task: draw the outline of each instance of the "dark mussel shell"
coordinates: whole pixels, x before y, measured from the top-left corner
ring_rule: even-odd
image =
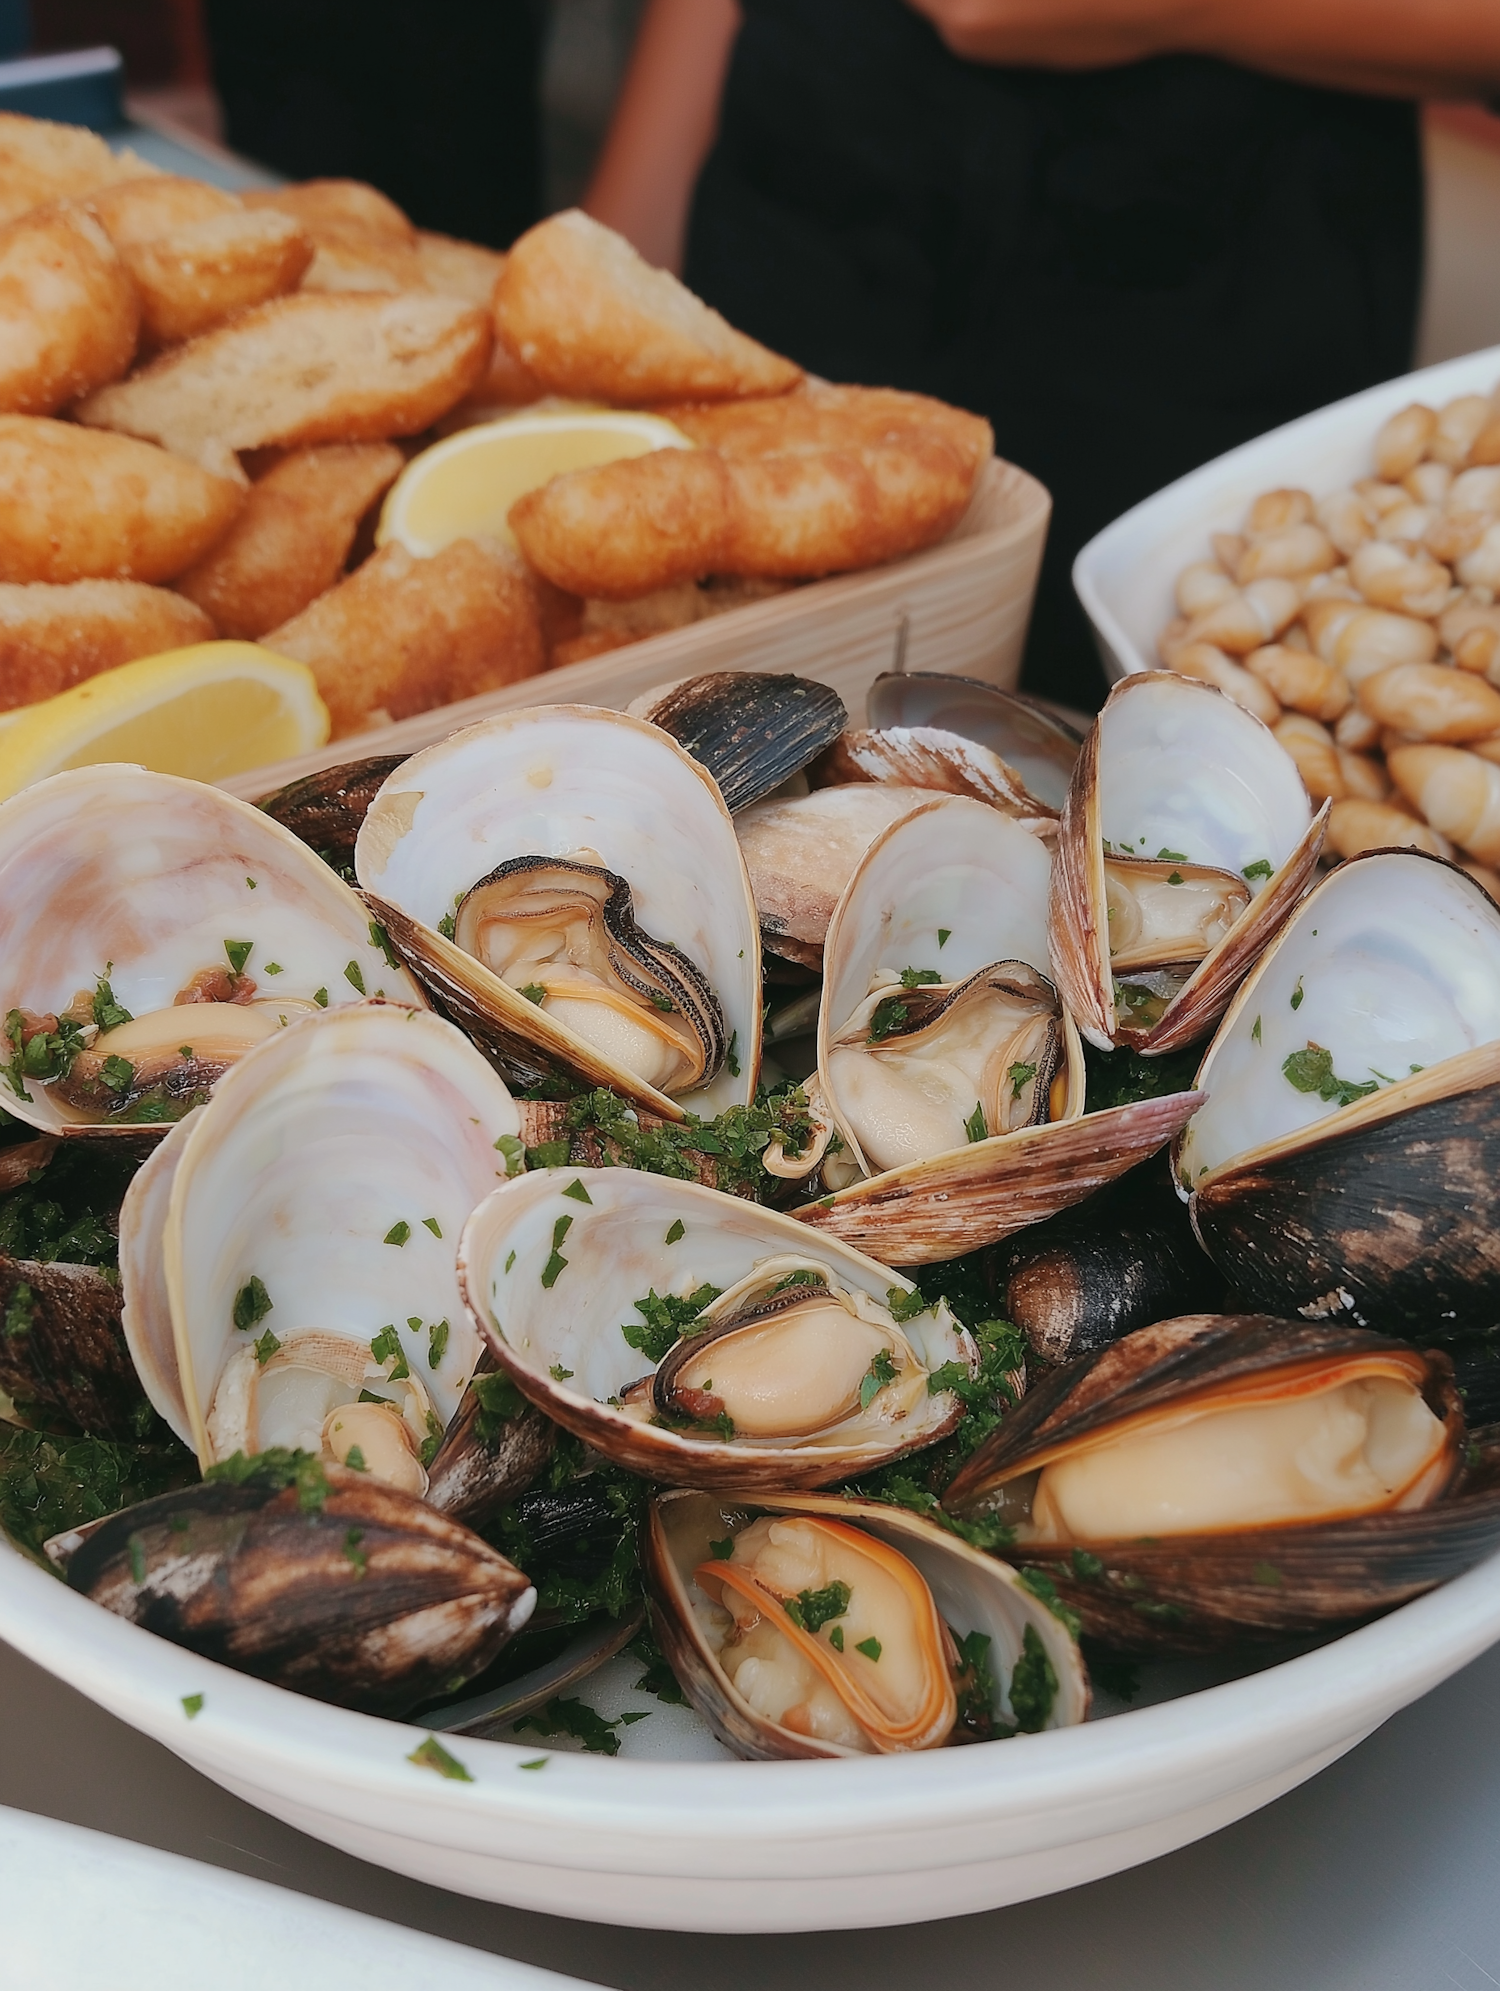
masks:
[[[491,1353],[485,1349],[428,1470],[427,1503],[468,1527],[479,1530],[495,1513],[529,1488],[553,1452],[558,1427],[524,1400],[509,1414],[497,1414],[486,1405],[485,1377],[494,1376],[498,1390],[514,1394],[514,1387],[500,1373]]]
[[[1138,1328],[1171,1316],[1215,1309],[1224,1299],[1224,1279],[1198,1243],[1168,1172],[1158,1156],[1091,1198],[1002,1242],[990,1252],[985,1272],[1002,1314],[1025,1334],[1032,1354],[1049,1367],[1097,1352]]]
[[[522,1572],[456,1521],[357,1473],[330,1465],[289,1486],[274,1476],[238,1484],[211,1482],[148,1501],[108,1518],[75,1544],[65,1537],[48,1545],[71,1587],[138,1625],[206,1657],[307,1696],[372,1713],[397,1717],[482,1671],[529,1615],[535,1594]]]
[[[1481,1453],[1466,1470],[1460,1465],[1464,1422],[1448,1358],[1436,1350],[1427,1354],[1426,1402],[1448,1427],[1456,1481],[1429,1506],[1328,1523],[1112,1542],[1018,1544],[1016,1559],[1052,1584],[1061,1603],[1078,1615],[1084,1633],[1117,1650],[1138,1653],[1208,1653],[1236,1644],[1335,1631],[1381,1614],[1465,1570],[1500,1545],[1500,1450]],[[1138,1414],[1207,1395],[1224,1383],[1292,1363],[1407,1347],[1340,1322],[1308,1325],[1255,1315],[1188,1316],[1146,1328],[1100,1353],[1056,1371],[1037,1385],[963,1467],[942,1498],[945,1509],[963,1519],[993,1511],[992,1488],[1030,1470],[1032,1460]]]
[[[734,813],[765,797],[809,764],[838,738],[849,718],[839,694],[823,683],[787,674],[734,671],[707,674],[673,684],[633,704],[630,711],[668,732],[716,780],[728,811]]]
[[[1381,1332],[1442,1346],[1492,1334],[1500,1324],[1500,1082],[1491,1082],[1340,1133],[1338,1115],[1320,1122],[1304,1144],[1277,1157],[1225,1170],[1192,1197],[1194,1231],[1235,1292],[1250,1306],[1308,1320],[1342,1317]]]
[[[353,876],[355,840],[375,793],[407,756],[387,754],[317,771],[263,797],[257,806],[309,846],[341,875]]]
[[[128,1351],[121,1322],[122,1294],[119,1282],[95,1267],[61,1262],[43,1263],[0,1256],[0,1391],[10,1398],[15,1419],[36,1428],[134,1442],[166,1434],[144,1393]]]

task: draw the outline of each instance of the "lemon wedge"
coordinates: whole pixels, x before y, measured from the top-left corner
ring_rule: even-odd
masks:
[[[432,556],[460,537],[491,536],[515,547],[506,519],[516,500],[560,474],[666,448],[692,448],[689,438],[665,419],[645,413],[581,409],[540,413],[521,413],[460,431],[427,449],[408,463],[386,497],[376,535],[378,545],[395,539],[416,557]]]
[[[211,782],[319,747],[330,735],[329,715],[307,666],[245,641],[211,641],[139,659],[102,673],[50,699],[0,717],[0,800],[55,772],[108,762],[134,762],[153,770]]]

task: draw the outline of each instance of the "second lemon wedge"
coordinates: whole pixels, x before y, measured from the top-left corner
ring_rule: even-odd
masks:
[[[515,547],[506,519],[516,500],[561,474],[665,448],[691,448],[691,441],[671,423],[658,416],[635,412],[580,410],[516,415],[457,432],[414,458],[397,479],[385,500],[376,537],[379,545],[395,539],[418,557],[432,556],[460,537],[493,536]]]
[[[307,666],[247,642],[217,640],[143,658],[104,672],[52,698],[0,718],[0,801],[48,775],[72,768],[121,761],[210,782],[317,748],[329,738],[329,716]]]

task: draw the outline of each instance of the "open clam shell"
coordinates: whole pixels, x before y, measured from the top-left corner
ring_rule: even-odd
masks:
[[[1197,1079],[1208,1098],[1184,1131],[1175,1154],[1176,1175],[1202,1245],[1250,1304],[1313,1320],[1340,1315],[1386,1332],[1442,1342],[1491,1333],[1500,1312],[1500,913],[1483,889],[1459,869],[1425,853],[1393,850],[1365,854],[1340,866],[1300,906],[1244,984],[1207,1051]]]
[[[259,799],[257,807],[287,828],[343,876],[352,876],[355,840],[371,801],[387,778],[404,762],[404,754],[372,757],[313,772]]]
[[[1015,1558],[1042,1568],[1091,1634],[1123,1650],[1207,1651],[1245,1639],[1319,1632],[1375,1615],[1471,1565],[1500,1542],[1500,1472],[1486,1467],[1464,1481],[1464,1422],[1448,1358],[1337,1322],[1317,1326],[1259,1316],[1201,1316],[1147,1327],[1043,1380],[963,1466],[943,1496],[950,1513],[1003,1520],[1015,1530]]]
[[[421,1459],[455,1411],[481,1348],[457,1292],[454,1248],[468,1212],[506,1171],[496,1141],[515,1138],[519,1117],[505,1085],[453,1027],[423,1012],[373,1002],[320,1016],[282,1032],[230,1073],[210,1104],[174,1132],[133,1181],[120,1216],[126,1335],[145,1389],[161,1415],[207,1466],[227,1454],[289,1444],[344,1457],[336,1418],[372,1424],[357,1444],[372,1473],[381,1473],[370,1440]],[[415,1485],[420,1467],[394,1482]]]
[[[1051,859],[1038,839],[975,800],[944,797],[927,803],[877,838],[854,874],[829,925],[818,1039],[819,1088],[846,1148],[867,1177],[795,1212],[802,1220],[895,1263],[927,1263],[975,1250],[1080,1200],[1171,1139],[1197,1103],[1188,1093],[1083,1117],[1086,1073],[1077,1030],[1049,981],[1047,906]]]
[[[946,673],[888,672],[875,677],[867,697],[867,724],[878,733],[912,729],[932,729],[970,741],[997,757],[1021,788],[1052,817],[1062,809],[1083,736],[1047,706],[1020,693],[1008,692],[983,681]]]
[[[616,1462],[646,1477],[675,1484],[792,1488],[830,1484],[929,1445],[952,1429],[962,1410],[955,1393],[928,1383],[946,1363],[974,1373],[978,1357],[971,1339],[943,1304],[926,1309],[909,1281],[835,1241],[818,1239],[789,1217],[697,1185],[625,1170],[552,1169],[531,1171],[485,1199],[463,1230],[458,1274],[473,1321],[519,1389],[552,1419]]]
[[[1052,953],[1060,988],[1084,1035],[1103,1050],[1124,1043],[1150,1055],[1178,1049],[1207,1034],[1253,963],[1311,882],[1322,841],[1328,805],[1315,818],[1293,760],[1261,723],[1210,686],[1166,672],[1134,674],[1114,688],[1074,768],[1060,829],[1050,911]]]
[[[381,993],[405,1003],[425,1004],[416,982],[385,954],[359,897],[291,833],[255,809],[210,786],[125,765],[102,765],[51,776],[0,806],[0,1014],[14,1019],[5,1043],[5,1110],[48,1133],[150,1137],[205,1098],[233,1061],[298,1017]],[[26,1036],[38,1018],[73,1024],[71,1050],[55,1035]],[[103,983],[112,1007],[95,1004]]]
[[[715,784],[669,735],[644,722],[592,707],[553,706],[506,713],[468,728],[404,762],[374,797],[356,842],[356,870],[368,901],[411,966],[446,1011],[528,1083],[554,1073],[621,1092],[638,1104],[679,1121],[687,1109],[709,1115],[754,1098],[761,1047],[759,926],[733,826]]]
[[[658,1641],[694,1706],[730,1750],[752,1760],[843,1757],[941,1745],[947,1741],[1073,1725],[1086,1719],[1090,1690],[1077,1647],[1065,1626],[1005,1563],[971,1548],[955,1535],[902,1509],[832,1496],[683,1490],[653,1500],[643,1525],[642,1556]],[[794,1708],[776,1705],[798,1691],[769,1678],[766,1660],[749,1658],[730,1673],[724,1659],[729,1616],[697,1579],[701,1569],[729,1572],[747,1561],[745,1532],[766,1519],[813,1523],[813,1541],[823,1532],[854,1579],[841,1599],[820,1591],[828,1610],[781,1624],[780,1597],[765,1597],[767,1617],[795,1648],[795,1661],[812,1659],[805,1678],[855,1676],[844,1687],[862,1737],[841,1741],[845,1715],[825,1692],[824,1719],[806,1702]],[[901,1561],[918,1576],[900,1586],[911,1595],[912,1645],[930,1653],[926,1697],[906,1678],[904,1695],[874,1669],[911,1659],[894,1637],[860,1636],[880,1621],[881,1603],[861,1598],[859,1575],[868,1563],[874,1583],[889,1587],[884,1610],[896,1610]],[[951,1684],[945,1709],[936,1705],[944,1669]],[[795,1527],[781,1554],[798,1552]],[[883,1687],[886,1705],[871,1704]],[[969,1670],[977,1654],[984,1672]]]

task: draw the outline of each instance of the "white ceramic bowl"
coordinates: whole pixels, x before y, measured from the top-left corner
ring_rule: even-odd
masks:
[[[318,1704],[211,1664],[101,1610],[14,1552],[0,1552],[0,1633],[23,1653],[246,1800],[325,1841],[399,1872],[471,1895],[576,1918],[661,1928],[762,1932],[883,1925],[979,1911],[1084,1882],[1177,1848],[1261,1806],[1327,1765],[1391,1715],[1500,1639],[1500,1557],[1344,1639],[1263,1672],[1071,1730],[901,1758],[763,1764],[597,1758],[505,1743],[449,1738],[473,1782],[448,1781],[405,1760],[421,1731]],[[202,1694],[202,1711],[190,1720],[182,1697]]]
[[[1084,547],[1073,564],[1074,585],[1095,632],[1107,674],[1113,679],[1137,670],[1158,668],[1156,645],[1160,632],[1176,613],[1172,587],[1183,566],[1210,556],[1209,534],[1240,529],[1249,502],[1266,490],[1290,486],[1307,489],[1318,497],[1372,471],[1372,448],[1377,431],[1388,416],[1415,400],[1436,407],[1461,394],[1492,391],[1500,379],[1500,347],[1491,347],[1374,387],[1276,429],[1231,451],[1164,488],[1114,521]]]

